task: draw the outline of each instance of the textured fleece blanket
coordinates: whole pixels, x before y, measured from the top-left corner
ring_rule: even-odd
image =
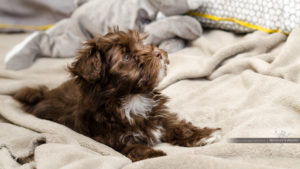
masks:
[[[289,144],[285,143],[277,144],[252,144],[230,143],[228,138],[241,137],[300,137],[300,45],[300,29],[296,29],[287,37],[280,33],[270,34],[256,32],[245,35],[239,35],[217,30],[205,31],[203,36],[191,43],[190,47],[170,55],[170,64],[167,77],[161,82],[160,86],[165,94],[171,98],[168,104],[170,110],[178,114],[180,118],[184,118],[198,126],[221,127],[223,131],[223,137],[220,142],[202,147],[185,148],[164,143],[157,145],[156,148],[164,150],[168,155],[164,157],[149,159],[133,163],[122,155],[108,147],[72,131],[64,126],[52,122],[39,119],[25,113],[20,109],[20,105],[13,100],[10,95],[23,86],[35,86],[39,84],[46,84],[51,88],[58,85],[69,77],[65,70],[72,59],[56,59],[44,58],[38,59],[31,68],[16,72],[0,69],[0,168],[19,169],[24,168],[51,169],[55,168],[72,169],[89,169],[93,168],[102,169],[185,169],[210,168],[269,169],[300,168],[300,144]]]

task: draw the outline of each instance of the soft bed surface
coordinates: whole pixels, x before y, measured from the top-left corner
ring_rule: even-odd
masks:
[[[12,99],[11,95],[17,90],[25,86],[36,86],[43,83],[52,89],[70,77],[65,69],[72,59],[59,59],[39,58],[30,69],[15,72],[4,70],[1,63],[0,80],[0,168],[32,168],[45,169],[60,168],[75,169],[80,168],[115,169],[119,168],[130,169],[161,169],[232,168],[250,169],[259,168],[300,168],[300,144],[246,144],[230,143],[228,138],[239,137],[300,137],[300,43],[300,29],[294,29],[288,37],[280,33],[270,34],[256,32],[244,35],[238,35],[218,30],[205,31],[203,36],[192,42],[190,47],[169,55],[170,63],[167,77],[161,82],[160,87],[165,95],[170,97],[169,107],[172,112],[200,127],[222,127],[223,137],[221,141],[217,143],[201,147],[188,148],[168,145],[163,143],[155,147],[166,151],[168,156],[144,160],[133,163],[127,158],[110,148],[72,131],[64,126],[52,122],[39,119],[25,113],[20,109],[20,105]],[[1,43],[9,42],[13,45],[19,40],[11,41],[11,37],[7,36]],[[6,48],[1,44],[1,62],[3,58]]]

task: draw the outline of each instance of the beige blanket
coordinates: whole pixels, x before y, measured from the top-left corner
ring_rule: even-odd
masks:
[[[160,169],[233,168],[245,169],[270,168],[276,169],[291,168],[300,168],[300,144],[279,143],[275,144],[248,144],[230,143],[228,138],[239,137],[273,137],[277,138],[290,137],[300,137],[300,29],[295,29],[288,38],[282,34],[268,34],[257,32],[245,35],[238,35],[218,30],[206,31],[202,37],[191,43],[191,47],[180,51],[169,56],[171,62],[167,76],[160,85],[164,94],[168,95],[171,99],[168,105],[173,112],[199,126],[221,127],[223,131],[223,137],[220,142],[202,147],[189,148],[173,146],[164,143],[155,147],[166,151],[168,156],[150,159],[133,163],[125,157],[108,147],[72,131],[61,125],[48,121],[38,119],[21,111],[19,104],[14,101],[10,95],[23,86],[35,86],[39,84],[44,84],[54,88],[69,77],[64,69],[73,59],[40,59],[29,69],[17,72],[0,70],[0,114],[2,118],[0,125],[0,168],[8,168],[19,169],[24,168],[51,169],[55,168],[72,169],[116,169],[120,168],[129,169]]]

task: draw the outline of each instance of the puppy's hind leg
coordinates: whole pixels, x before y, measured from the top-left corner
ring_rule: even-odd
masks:
[[[26,110],[30,112],[29,110],[35,105],[39,102],[44,99],[45,94],[48,90],[49,89],[45,86],[39,86],[38,88],[34,88],[26,87],[18,91],[14,94],[13,98],[17,100],[23,104]]]
[[[132,144],[134,145],[125,146],[127,147],[123,148],[121,152],[129,158],[134,162],[135,161],[143,160],[148,158],[152,158],[161,156],[165,156],[167,154],[160,150],[156,150],[146,145],[142,144]]]

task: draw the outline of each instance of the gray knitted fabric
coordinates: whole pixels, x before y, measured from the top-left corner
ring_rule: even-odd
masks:
[[[72,57],[76,56],[76,51],[81,45],[85,41],[99,35],[103,35],[107,33],[109,27],[117,26],[122,30],[134,29],[148,33],[148,37],[144,43],[152,43],[156,45],[160,45],[169,52],[173,52],[184,47],[186,41],[194,40],[202,34],[202,28],[199,22],[193,17],[185,15],[178,15],[190,11],[187,1],[179,0],[91,0],[78,0],[76,4],[80,5],[73,13],[70,17],[62,20],[57,23],[51,28],[46,31],[36,32],[29,36],[6,54],[4,61],[6,69],[17,70],[28,68],[39,56],[54,57]],[[194,7],[198,8],[199,3],[192,3]],[[157,18],[158,13],[162,13],[160,18]],[[177,40],[171,40],[175,38]]]

